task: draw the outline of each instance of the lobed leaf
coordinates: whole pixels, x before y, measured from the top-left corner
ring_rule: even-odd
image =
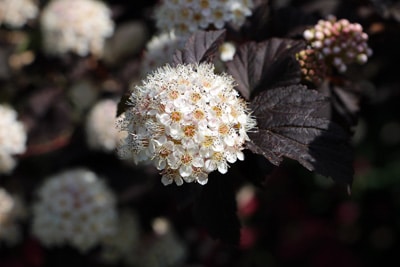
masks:
[[[227,62],[227,71],[234,77],[238,84],[237,89],[246,100],[250,100],[256,95],[262,91],[278,87],[294,85],[299,83],[301,79],[300,67],[294,55],[305,47],[305,43],[301,41],[286,39],[273,38],[261,43],[250,42],[243,45],[239,48],[232,61]]]
[[[358,121],[358,117],[360,109],[360,101],[362,89],[360,85],[356,83],[346,82],[335,83],[334,82],[326,82],[321,85],[318,89],[324,94],[328,95],[330,97],[332,105],[332,116],[334,121],[342,125],[346,129],[350,132],[353,132],[356,125]]]
[[[251,108],[258,124],[258,132],[248,133],[251,140],[247,145],[250,150],[267,158],[272,164],[279,165],[284,157],[296,160],[305,167],[322,175],[332,177],[334,180],[350,184],[353,176],[351,147],[348,142],[349,136],[342,128],[322,115],[322,111],[330,103],[324,96],[301,85],[292,85],[263,91],[255,97],[251,103]]]
[[[218,54],[218,50],[220,46],[223,42],[225,37],[225,30],[218,30],[216,31],[198,31],[191,35],[185,44],[184,48],[182,50],[178,50],[173,56],[173,64],[184,64],[199,63],[207,61],[208,62],[212,62],[213,58]]]

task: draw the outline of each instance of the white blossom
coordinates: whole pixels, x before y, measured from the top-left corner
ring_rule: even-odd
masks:
[[[176,36],[173,32],[165,32],[160,34],[153,36],[151,40],[146,44],[146,48],[144,52],[141,65],[141,70],[142,76],[146,76],[150,72],[159,67],[167,63],[172,61],[172,57],[176,50],[182,48],[184,43],[184,39]]]
[[[189,0],[185,1],[165,0],[156,8],[155,14],[156,24],[159,30],[166,32],[173,31],[179,36],[186,36],[200,29],[205,29],[211,26],[221,30],[227,23],[231,23],[236,26],[242,26],[246,18],[252,14],[251,8],[253,8],[252,0]]]
[[[206,63],[200,64],[179,65],[175,67],[166,66],[158,69],[144,80],[142,84],[134,87],[130,99],[128,108],[117,120],[117,126],[120,131],[125,133],[117,148],[119,154],[121,158],[132,160],[136,163],[145,162],[152,162],[162,175],[162,183],[166,185],[174,182],[178,185],[182,185],[184,181],[205,184],[209,173],[216,170],[223,174],[228,171],[228,163],[234,163],[237,159],[243,160],[243,153],[244,143],[249,140],[247,132],[256,126],[255,119],[251,117],[246,103],[234,88],[235,82],[231,76],[214,74],[214,65]]]
[[[101,57],[103,53],[104,46],[106,38],[112,36],[114,29],[114,24],[111,18],[111,11],[103,2],[95,0],[51,0],[44,9],[41,16],[41,24],[44,41],[44,48],[49,54],[60,55],[69,52],[73,52],[81,56],[85,56],[91,53],[96,56]]]
[[[113,151],[116,147],[117,142],[118,138],[117,134],[118,134],[117,130],[115,126],[115,120],[117,109],[117,104],[114,100],[110,99],[106,99],[98,102],[94,106],[90,111],[87,118],[86,125],[86,137],[88,145],[93,149],[102,150],[108,152]]]
[[[60,246],[66,244],[73,246],[82,252],[89,250],[111,236],[116,233],[117,216],[115,198],[113,194],[103,181],[98,178],[96,174],[88,170],[79,168],[65,171],[50,177],[46,180],[37,193],[38,198],[33,209],[33,221],[32,230],[34,235],[46,246]]]
[[[9,106],[3,105],[0,104],[0,173],[8,173],[12,171],[17,164],[16,159],[12,156],[19,154],[24,153],[26,149],[27,134],[24,126],[21,122],[17,120],[17,112]]]
[[[26,24],[28,20],[33,19],[38,15],[38,8],[37,1],[33,0],[0,0],[0,25],[5,24],[10,27],[15,28],[19,28]]]

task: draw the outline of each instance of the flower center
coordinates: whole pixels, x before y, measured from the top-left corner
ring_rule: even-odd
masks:
[[[165,147],[162,147],[159,152],[159,156],[162,158],[166,158],[170,155],[171,151]]]
[[[195,126],[191,125],[186,125],[188,126],[184,126],[184,130],[183,131],[186,137],[192,137],[194,136],[196,131]]]
[[[204,147],[211,147],[213,145],[214,139],[212,136],[205,136],[205,139],[202,144]]]
[[[190,97],[191,101],[195,103],[199,101],[201,99],[201,95],[198,93],[192,93]]]
[[[200,120],[202,120],[205,116],[204,112],[202,110],[198,109],[196,110],[195,110],[193,115],[195,119]]]
[[[176,111],[172,112],[170,116],[172,121],[175,122],[179,122],[181,120],[182,116],[180,112]]]
[[[228,134],[230,129],[228,125],[226,124],[221,124],[218,129],[218,132],[222,135],[226,135]]]
[[[179,92],[175,90],[171,90],[168,95],[170,99],[174,100],[178,98],[179,96]]]
[[[192,159],[192,156],[186,153],[187,154],[185,154],[181,156],[181,160],[182,164],[187,165],[189,165],[192,161],[193,157]]]

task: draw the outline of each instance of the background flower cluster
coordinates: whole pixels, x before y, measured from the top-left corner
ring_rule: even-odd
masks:
[[[0,266],[111,266],[385,266],[388,261],[400,262],[397,256],[400,243],[399,191],[400,121],[397,115],[400,83],[397,67],[400,56],[400,16],[398,4],[393,1],[227,0],[102,1],[98,0],[0,0]],[[153,70],[165,64],[175,65],[197,57],[204,51],[208,51],[201,60],[211,58],[215,73],[229,72],[235,81],[235,88],[249,104],[249,112],[258,122],[259,132],[250,132],[243,160],[230,165],[226,174],[211,172],[207,184],[191,183],[163,186],[159,171],[151,164],[136,165],[119,157],[115,150],[123,137],[115,126],[115,118],[127,109],[126,103],[132,93]],[[311,145],[311,150],[329,140],[339,143],[326,145],[326,154],[306,154],[301,146],[279,141],[275,135],[267,135],[271,126],[280,128],[279,121],[274,124],[259,119],[265,110],[258,105],[266,98],[270,99],[265,109],[272,109],[271,118],[296,108],[293,125],[310,123],[310,130],[303,134],[306,140],[319,122],[322,130],[326,117],[336,125],[327,124],[326,129],[333,136]],[[330,107],[310,108],[328,98]],[[262,66],[265,76],[257,77],[259,68],[249,71],[252,66]],[[271,140],[266,145],[259,140],[264,132]],[[341,147],[342,136],[348,136],[349,146]],[[328,166],[312,163],[320,158],[329,162]],[[287,137],[302,130],[295,131],[278,132]],[[333,147],[338,151],[336,160],[331,160]],[[316,119],[309,123],[305,114]],[[349,169],[342,168],[344,163],[350,162]],[[257,87],[255,76],[263,88]]]

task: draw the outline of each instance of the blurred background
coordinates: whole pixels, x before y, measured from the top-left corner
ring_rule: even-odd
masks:
[[[168,16],[160,20],[160,14],[154,15],[159,1],[134,1],[116,0],[102,1],[100,6],[85,0],[74,0],[57,6],[53,3],[62,1],[0,0],[0,105],[8,107],[0,111],[0,151],[0,196],[0,267],[82,266],[312,266],[396,266],[400,264],[400,121],[399,113],[400,89],[400,2],[387,0],[355,0],[299,1],[293,0],[241,1],[241,26],[227,24],[228,32],[227,39],[236,44],[251,40],[255,36],[260,40],[275,37],[301,38],[301,31],[331,14],[361,25],[369,37],[368,44],[374,53],[364,65],[350,66],[343,76],[357,90],[356,119],[352,141],[354,149],[354,179],[350,194],[342,185],[308,171],[294,161],[286,160],[279,168],[270,169],[265,159],[245,152],[246,160],[231,166],[227,176],[237,180],[234,185],[238,216],[242,225],[240,245],[235,246],[214,239],[194,218],[190,204],[177,196],[179,190],[193,190],[192,186],[162,186],[157,170],[151,166],[135,166],[119,159],[115,152],[115,139],[112,127],[119,100],[153,68],[170,61],[173,51],[181,45],[183,37],[166,37],[167,43],[158,35],[160,23],[168,23]],[[105,189],[99,193],[117,213],[117,231],[111,236],[103,236],[91,247],[83,250],[66,240],[54,245],[32,226],[40,213],[37,202],[45,194],[40,189],[62,172],[78,168],[87,170],[104,183]],[[18,140],[25,141],[26,148],[12,149]],[[19,131],[12,123],[24,126],[26,136]],[[61,204],[55,190],[49,198]],[[82,6],[73,2],[89,2],[94,5]],[[213,7],[216,1],[200,1]],[[50,225],[60,223],[49,218]],[[88,193],[88,200],[98,201]],[[192,3],[188,0],[179,3]]]

